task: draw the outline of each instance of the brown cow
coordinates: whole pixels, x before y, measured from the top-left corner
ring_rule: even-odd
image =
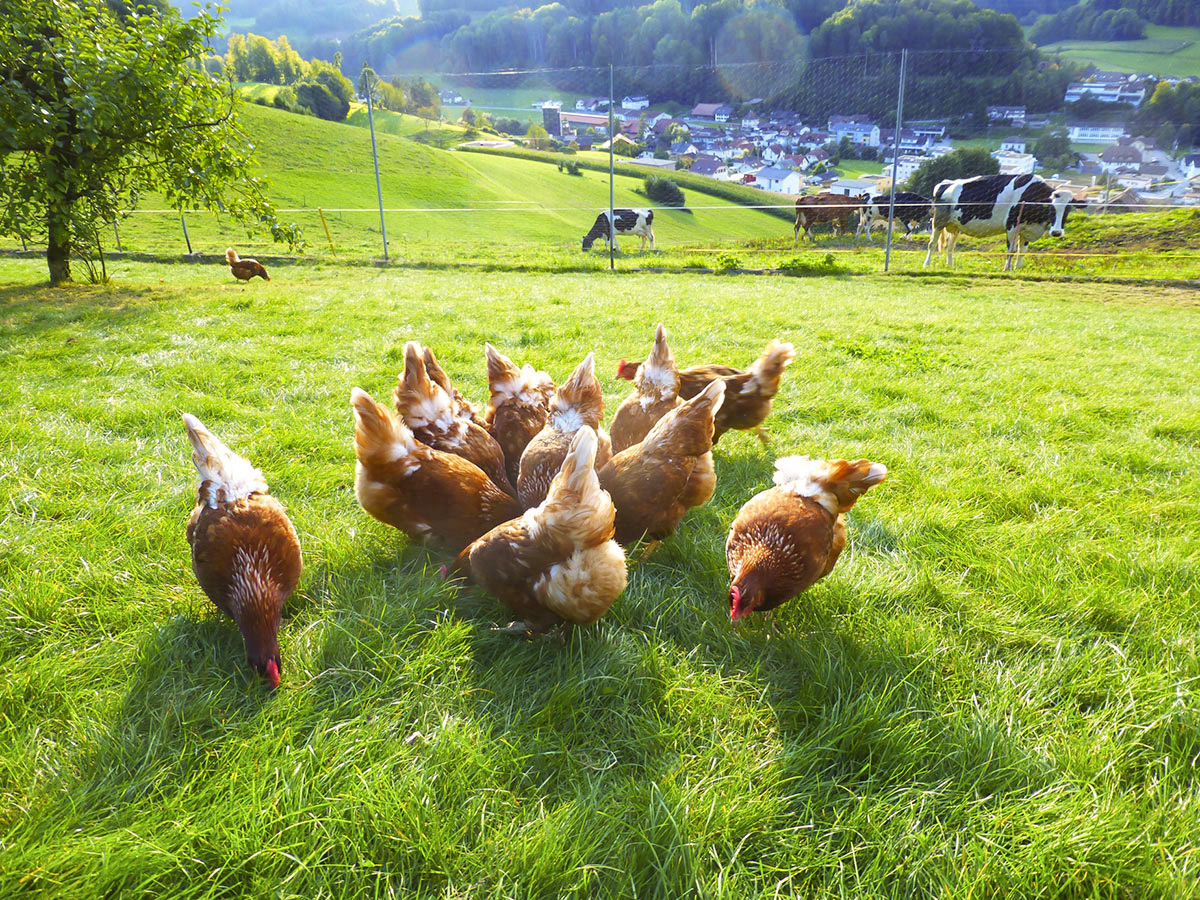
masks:
[[[814,225],[826,222],[831,223],[834,234],[839,234],[847,229],[850,214],[861,208],[862,204],[858,198],[825,192],[814,195],[801,197],[795,201],[796,216],[794,230],[794,246],[798,246],[798,242],[801,231],[815,244],[815,239],[811,233]]]

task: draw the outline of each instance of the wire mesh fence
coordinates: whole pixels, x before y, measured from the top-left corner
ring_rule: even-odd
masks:
[[[888,231],[892,234],[890,266],[902,271],[923,267],[930,240],[930,216],[868,228],[865,198],[888,200],[892,187],[930,194],[938,163],[975,150],[955,175],[1036,173],[1074,198],[1064,237],[1040,240],[1025,266],[1035,271],[1200,279],[1200,159],[1187,154],[1200,132],[1193,123],[1158,121],[1149,109],[1093,102],[1064,104],[1072,73],[1045,67],[1022,53],[947,51],[806,58],[802,43],[785,35],[759,54],[783,47],[796,51],[793,59],[743,59],[714,42],[708,62],[651,65],[395,74],[394,82],[425,78],[440,89],[440,110],[423,118],[372,108],[377,155],[361,108],[343,125],[249,105],[242,126],[255,143],[281,219],[302,227],[308,258],[428,264],[500,264],[514,261],[587,268],[608,263],[603,239],[586,256],[580,241],[608,205],[653,210],[654,255],[634,236],[617,238],[624,266],[697,266],[779,267],[815,252],[863,272],[884,268]],[[231,244],[245,255],[282,253],[261,235],[248,235],[220,216],[165,208],[151,196],[100,233],[104,250],[169,255],[219,255]],[[1002,234],[961,241],[954,263],[965,271],[999,269],[1007,248]],[[824,193],[829,214],[809,229],[797,226],[797,200]]]

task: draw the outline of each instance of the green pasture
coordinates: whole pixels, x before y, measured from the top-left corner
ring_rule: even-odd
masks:
[[[1200,406],[1197,292],[1182,288],[967,278],[763,277],[372,268],[313,261],[275,268],[273,282],[238,286],[210,267],[110,261],[111,286],[46,289],[40,261],[0,259],[0,685],[0,896],[30,898],[757,898],[1191,897],[1198,877],[1200,714]],[[496,600],[438,578],[446,553],[418,546],[364,514],[354,499],[350,388],[389,395],[408,339],[429,342],[468,397],[485,400],[484,341],[561,379],[589,350],[596,353],[609,414],[630,386],[614,377],[617,360],[644,353],[663,320],[679,363],[749,363],[771,337],[793,341],[797,351],[767,424],[771,445],[731,432],[716,449],[717,494],[652,555],[631,560],[628,589],[599,624],[557,640],[520,641],[490,630],[511,618]],[[262,470],[300,532],[306,569],[282,624],[283,687],[272,695],[247,667],[238,631],[218,616],[193,579],[183,529],[196,492],[182,412],[191,411]],[[891,475],[849,514],[850,545],[834,573],[781,611],[774,635],[758,621],[731,628],[722,541],[740,504],[770,483],[773,460],[789,453],[876,459]]]
[[[1105,70],[1156,74],[1164,76],[1185,77],[1200,74],[1200,28],[1175,27],[1148,25],[1145,30],[1146,37],[1140,40],[1103,42],[1095,41],[1063,41],[1045,45],[1042,50],[1050,54],[1059,53],[1065,60],[1094,65]]]
[[[377,134],[384,205],[389,239],[399,245],[415,241],[455,244],[550,246],[578,250],[580,240],[609,198],[607,175],[591,171],[572,177],[544,163],[441,150],[389,133]],[[258,160],[282,219],[301,224],[312,254],[330,253],[317,208],[324,208],[337,254],[363,257],[380,251],[379,220],[370,138],[368,130],[249,104],[241,112],[245,129],[258,148]],[[658,214],[665,243],[746,239],[779,233],[781,222],[762,213],[708,195],[690,195],[700,207],[693,212],[663,211]],[[171,253],[187,252],[178,215],[152,196],[117,226],[124,250]],[[248,236],[230,222],[205,212],[186,216],[192,250],[219,254],[231,243],[245,254],[274,252],[268,236]],[[637,192],[644,179],[619,176],[616,188],[616,204],[644,206],[650,202]],[[423,120],[386,113],[381,121],[416,132]],[[115,249],[115,235],[105,249]],[[2,246],[20,246],[9,239]]]

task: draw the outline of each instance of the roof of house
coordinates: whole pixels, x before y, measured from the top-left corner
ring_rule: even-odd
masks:
[[[765,167],[755,173],[757,178],[773,180],[782,180],[792,175],[797,174],[792,170],[779,167]]]
[[[1107,148],[1101,152],[1099,157],[1103,162],[1118,163],[1139,163],[1143,160],[1142,151],[1135,147],[1128,145],[1115,145]]]
[[[698,103],[692,109],[691,114],[695,116],[711,116],[715,115],[717,111],[723,107],[723,104],[717,103]]]

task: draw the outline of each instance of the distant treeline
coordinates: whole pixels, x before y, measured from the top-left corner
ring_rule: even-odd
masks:
[[[243,82],[258,82],[284,86],[274,96],[270,105],[334,121],[342,121],[347,117],[355,91],[354,85],[342,73],[343,61],[339,52],[334,53],[332,62],[316,59],[305,61],[284,36],[274,41],[258,35],[232,34],[229,39],[226,55],[213,58],[215,67],[228,69],[234,79]],[[376,104],[391,110],[434,118],[440,114],[440,99],[436,87],[423,78],[398,78],[373,86]]]
[[[1062,40],[1122,41],[1143,38],[1146,23],[1174,26],[1200,26],[1200,3],[1195,0],[1081,0],[1073,5],[1051,15],[1040,16],[1030,30],[1029,39],[1038,44],[1047,44]]]
[[[273,104],[278,107],[332,121],[342,121],[347,117],[354,92],[352,84],[342,73],[337,60],[330,62],[318,59],[306,61],[290,45],[285,35],[274,41],[258,35],[233,34],[229,37],[228,48],[223,61],[236,81],[259,82],[285,86],[274,97]]]

